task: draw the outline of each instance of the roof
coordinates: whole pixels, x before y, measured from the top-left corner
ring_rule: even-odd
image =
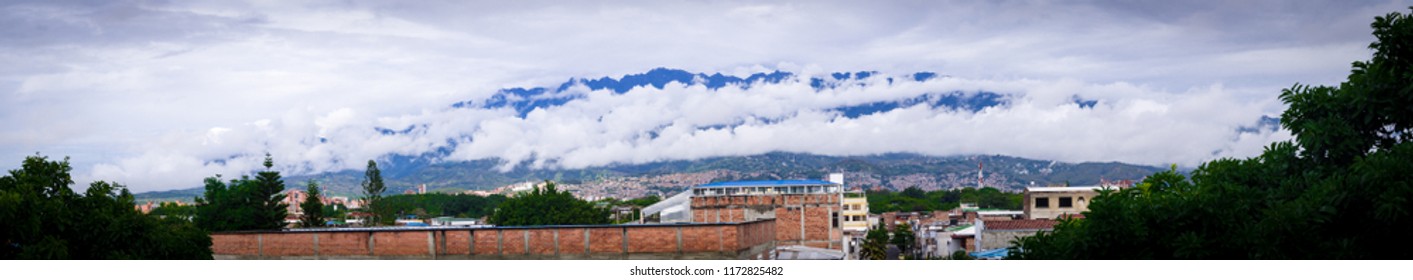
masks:
[[[806,186],[829,185],[839,185],[833,182],[820,180],[772,180],[770,181],[737,181],[712,183],[699,186],[695,188],[717,188],[740,187],[770,187],[793,186]]]
[[[1059,222],[1054,220],[1011,220],[1009,221],[983,221],[986,230],[1033,230],[1052,229]]]
[[[1005,248],[995,249],[975,252],[969,253],[970,256],[977,259],[1003,259],[1009,256],[1009,249]]]
[[[843,260],[845,255],[843,251],[809,247],[805,246],[794,245],[792,246],[779,247],[774,250],[776,259],[781,260]]]
[[[1078,186],[1074,187],[1027,187],[1025,192],[1072,192],[1093,191],[1097,191],[1103,189],[1117,189],[1117,187],[1109,186]]]

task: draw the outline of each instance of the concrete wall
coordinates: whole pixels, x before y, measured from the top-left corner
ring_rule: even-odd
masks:
[[[577,226],[505,227],[466,229],[377,229],[357,230],[228,232],[212,234],[214,257],[218,259],[755,259],[768,258],[768,251],[776,246],[774,238],[777,223],[773,219],[740,223]]]
[[[1026,219],[1056,219],[1063,215],[1068,215],[1078,214],[1088,210],[1088,206],[1094,197],[1098,195],[1098,191],[1082,190],[1065,192],[1025,192],[1023,195],[1023,210]],[[1037,198],[1046,198],[1048,202],[1048,207],[1041,207],[1037,205]],[[1061,198],[1069,198],[1072,204],[1068,207],[1061,207],[1060,202]]]
[[[976,251],[980,251],[1011,247],[1010,242],[1020,237],[1035,236],[1040,230],[986,230],[979,239],[979,247],[975,248]]]

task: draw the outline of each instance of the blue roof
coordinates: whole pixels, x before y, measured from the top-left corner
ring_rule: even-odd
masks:
[[[768,180],[766,181],[737,181],[712,183],[699,186],[696,188],[708,188],[731,187],[769,187],[792,186],[804,186],[827,185],[835,185],[836,183],[828,181],[818,180]]]
[[[969,253],[973,258],[982,259],[1003,259],[1009,257],[1009,249],[1005,248],[996,249]]]

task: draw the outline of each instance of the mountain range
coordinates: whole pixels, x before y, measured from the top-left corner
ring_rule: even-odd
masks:
[[[978,164],[985,167],[985,184],[1013,190],[1029,185],[1094,184],[1103,179],[1136,179],[1162,169],[1121,163],[1066,163],[995,155],[985,156],[933,156],[903,153],[860,156],[833,156],[777,152],[745,156],[731,156],[637,164],[611,164],[607,166],[573,169],[531,169],[520,164],[503,173],[505,162],[495,158],[467,161],[441,160],[455,150],[458,142],[449,138],[445,146],[420,155],[388,155],[378,160],[391,193],[399,193],[425,183],[432,190],[450,191],[485,190],[528,181],[554,180],[573,188],[595,189],[608,182],[635,181],[634,188],[665,192],[681,189],[702,181],[753,179],[821,178],[828,172],[844,172],[851,186],[876,187],[898,189],[914,186],[930,189],[976,186]],[[926,81],[944,76],[929,71],[900,76],[883,76],[874,71],[841,72],[809,77],[797,77],[794,73],[779,71],[752,74],[744,77],[720,74],[693,73],[678,69],[658,68],[644,73],[591,79],[576,78],[552,87],[510,88],[499,90],[488,98],[455,102],[446,110],[473,109],[512,109],[522,118],[534,110],[559,106],[586,97],[584,91],[606,90],[618,95],[640,87],[663,88],[672,83],[718,89],[729,87],[749,88],[792,80],[807,81],[812,88],[819,90],[866,82],[891,84],[899,80]],[[827,110],[851,118],[921,105],[959,111],[977,112],[990,107],[1008,106],[1011,96],[986,91],[923,93],[899,99],[841,106]],[[287,185],[293,187],[308,179],[318,180],[334,195],[356,195],[363,175],[362,169],[336,172],[285,177]],[[200,194],[201,188],[139,193],[141,199],[189,199]],[[392,135],[417,133],[418,124],[401,128],[373,127],[379,134]],[[1242,130],[1273,129],[1276,119],[1263,118],[1260,123]],[[1098,101],[1076,97],[1072,101],[1079,107],[1093,107]],[[670,177],[674,174],[687,179],[651,179]],[[611,196],[643,194],[626,191]]]

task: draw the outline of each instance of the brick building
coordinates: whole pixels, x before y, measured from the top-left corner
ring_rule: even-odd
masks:
[[[841,218],[843,194],[842,176],[834,173],[830,178],[838,181],[804,180],[747,181],[711,183],[693,188],[690,203],[692,222],[701,223],[741,222],[768,219],[775,219],[776,241],[780,246],[797,245],[831,249],[842,249],[841,241],[843,237]]]

